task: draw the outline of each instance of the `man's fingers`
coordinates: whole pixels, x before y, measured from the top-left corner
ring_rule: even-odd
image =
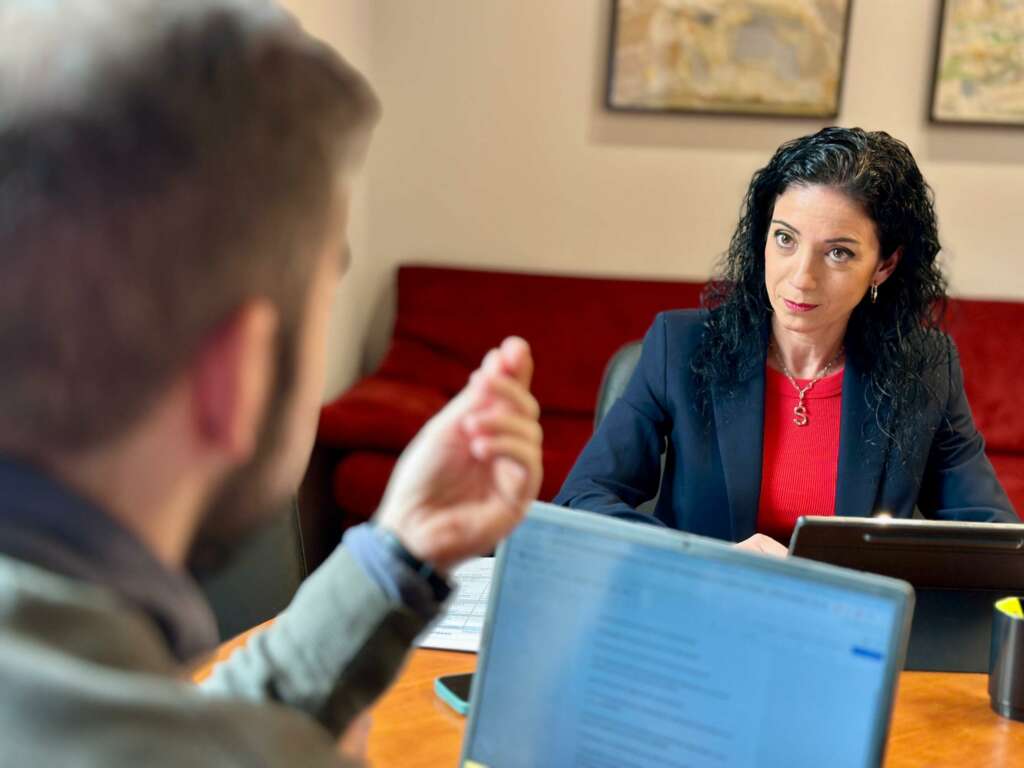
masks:
[[[500,457],[494,461],[492,470],[497,493],[504,502],[499,513],[491,518],[489,529],[490,536],[497,535],[499,539],[508,535],[523,519],[531,502],[535,500],[541,477],[533,478],[523,465],[509,458]]]
[[[485,355],[480,366],[480,370],[484,372],[497,375],[504,372],[504,365],[502,359],[500,350],[497,348],[491,348]]]
[[[541,448],[537,442],[513,435],[502,434],[498,435],[474,437],[470,442],[470,454],[479,461],[488,461],[500,458],[510,459],[520,464],[526,472],[525,483],[527,488],[539,487],[539,480],[542,475]]]
[[[535,397],[519,383],[508,375],[492,375],[482,371],[478,374],[474,374],[472,387],[479,387],[479,391],[482,397],[475,400],[473,404],[478,404],[484,401],[503,401],[515,411],[531,419],[537,419],[540,414],[540,407]]]
[[[507,506],[511,506],[516,516],[516,521],[522,518],[529,503],[536,500],[543,477],[543,470],[539,460],[535,468],[531,471],[522,464],[510,458],[504,457],[498,457],[494,462],[493,467],[494,481],[501,496],[505,501]]]
[[[431,421],[436,427],[446,429],[454,422],[468,418],[469,414],[503,407],[534,421],[540,416],[540,405],[531,393],[509,375],[498,371],[495,363],[485,362],[486,367],[482,367],[472,374],[466,387],[451,400]],[[490,360],[498,360],[497,352]]]
[[[432,417],[414,439],[413,444],[421,441],[425,433],[431,432],[439,429],[446,430],[459,423],[467,414],[484,405],[488,396],[486,388],[482,385],[482,381],[475,381],[471,378],[470,383],[454,397],[437,413]]]
[[[543,431],[539,423],[534,419],[500,409],[494,409],[486,411],[468,414],[463,421],[467,432],[471,437],[502,434],[516,436],[520,438],[541,445],[543,438]]]
[[[499,349],[502,364],[504,371],[514,378],[524,387],[528,390],[531,384],[534,366],[531,350],[529,344],[522,337],[512,336],[504,340]]]

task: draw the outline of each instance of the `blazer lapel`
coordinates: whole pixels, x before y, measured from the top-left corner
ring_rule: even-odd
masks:
[[[835,507],[835,515],[840,516],[868,516],[873,515],[882,467],[886,460],[888,439],[879,429],[875,415],[864,400],[868,382],[867,376],[848,359],[845,370],[842,393],[840,439]]]
[[[741,541],[755,533],[762,474],[765,377],[763,356],[759,365],[745,378],[728,391],[718,388],[712,389],[715,424],[722,467],[728,497],[733,541]]]

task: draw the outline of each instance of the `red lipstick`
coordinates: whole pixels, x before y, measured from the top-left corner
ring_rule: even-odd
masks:
[[[794,302],[784,298],[784,302],[788,310],[792,312],[807,312],[818,307],[820,305]]]

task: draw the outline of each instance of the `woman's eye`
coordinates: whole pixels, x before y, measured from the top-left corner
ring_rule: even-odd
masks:
[[[793,245],[793,239],[789,233],[782,231],[777,231],[774,237],[777,245],[783,248],[787,248]]]
[[[833,261],[839,263],[844,263],[853,257],[853,253],[844,248],[833,248],[827,253],[828,258]]]

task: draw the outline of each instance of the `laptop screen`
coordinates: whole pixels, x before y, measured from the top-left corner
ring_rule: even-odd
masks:
[[[564,524],[558,514],[530,515],[506,544],[498,569],[464,749],[465,765],[493,768],[556,766],[584,768],[629,768],[633,766],[865,766],[877,764],[882,754],[894,679],[905,633],[906,592],[859,584],[861,577],[815,578],[807,574],[829,573],[817,566],[772,562],[698,539],[559,510],[568,519],[593,518],[581,524]]]

